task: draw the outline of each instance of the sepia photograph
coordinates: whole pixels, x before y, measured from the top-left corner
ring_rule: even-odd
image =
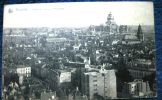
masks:
[[[2,73],[2,100],[110,100],[142,98],[155,98],[157,94],[155,44],[154,15],[154,8],[152,2],[74,2],[68,3],[46,3],[20,4],[4,5],[3,32]]]

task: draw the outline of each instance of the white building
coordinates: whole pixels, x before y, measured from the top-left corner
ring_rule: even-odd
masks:
[[[60,75],[60,83],[69,82],[71,82],[71,72],[62,71]]]
[[[147,82],[143,82],[143,80],[134,80],[133,82],[129,82],[124,84],[122,92],[122,96],[125,98],[128,97],[147,97],[147,96],[152,94],[152,93],[150,89],[149,83]]]
[[[94,99],[94,95],[97,94],[105,98],[105,99],[109,99],[109,98],[113,99],[117,98],[117,88],[116,79],[115,70],[105,70],[104,68],[100,68],[102,69],[99,72],[95,71],[87,72],[83,74],[82,89],[82,93],[83,91],[84,95],[87,95],[89,99],[89,100],[93,100]]]
[[[27,76],[27,77],[31,75],[31,67],[23,66],[25,65],[21,65],[17,67],[16,71],[19,76]]]

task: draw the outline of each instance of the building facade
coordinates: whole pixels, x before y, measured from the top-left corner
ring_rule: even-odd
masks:
[[[116,98],[117,96],[116,83],[116,79],[115,70],[106,70],[102,68],[99,72],[94,72],[96,71],[90,72],[85,72],[83,76],[84,77],[82,83],[82,91],[84,95],[87,95],[89,100],[93,100],[94,99],[94,95],[96,94],[101,96],[105,98],[105,99],[108,98]]]
[[[123,97],[146,97],[151,94],[150,87],[148,82],[143,82],[143,80],[134,80],[133,82],[129,82],[124,84],[122,94]]]
[[[20,75],[24,75],[28,77],[28,75],[31,75],[31,67],[23,66],[18,66],[16,70],[17,74]]]

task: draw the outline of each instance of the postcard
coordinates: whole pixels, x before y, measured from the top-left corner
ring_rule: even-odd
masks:
[[[155,41],[154,21],[153,2],[76,2],[70,3],[46,3],[20,4],[4,5],[3,33],[3,57],[2,90],[2,99],[5,100],[99,100],[122,99],[143,98],[155,98],[157,94],[156,76]]]

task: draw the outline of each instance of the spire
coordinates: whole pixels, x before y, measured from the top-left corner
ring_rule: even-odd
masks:
[[[143,33],[142,30],[141,25],[139,24],[137,32],[137,38],[141,41],[145,40],[144,39]]]

